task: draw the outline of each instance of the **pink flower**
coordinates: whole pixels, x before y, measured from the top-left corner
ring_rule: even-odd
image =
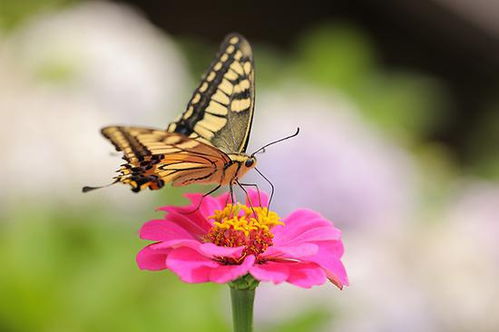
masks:
[[[277,213],[267,210],[267,195],[261,192],[249,191],[249,198],[252,204],[228,204],[228,193],[215,197],[206,196],[203,200],[200,194],[186,194],[193,204],[185,207],[166,206],[158,209],[167,212],[163,219],[152,220],[144,224],[140,231],[140,238],[155,242],[142,249],[137,256],[137,262],[140,269],[155,270],[169,269],[178,275],[183,282],[194,283],[207,282],[226,283],[249,273],[258,281],[270,281],[276,284],[287,282],[305,288],[323,284],[328,279],[340,289],[348,283],[346,272],[340,259],[343,253],[343,244],[341,240],[341,232],[319,214],[308,209],[298,209],[281,221]]]

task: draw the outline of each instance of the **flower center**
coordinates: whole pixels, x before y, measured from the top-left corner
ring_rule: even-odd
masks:
[[[244,205],[238,203],[234,205],[229,204],[222,210],[215,210],[214,215],[208,218],[215,220],[213,226],[204,238],[205,241],[213,243],[219,246],[232,247],[244,246],[245,248],[239,261],[248,255],[253,255],[257,256],[265,251],[268,247],[272,245],[273,234],[270,229],[277,225],[284,225],[278,214],[263,207],[256,207],[250,208]],[[226,259],[226,263],[236,263]]]

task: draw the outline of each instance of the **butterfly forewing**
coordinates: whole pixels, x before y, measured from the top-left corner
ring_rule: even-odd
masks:
[[[175,132],[214,146],[226,153],[236,153],[245,152],[248,143],[254,108],[254,66],[251,48],[247,40],[239,34],[230,34],[225,39],[215,59],[210,66],[188,104],[187,109],[177,121],[170,123],[167,129],[168,132]]]

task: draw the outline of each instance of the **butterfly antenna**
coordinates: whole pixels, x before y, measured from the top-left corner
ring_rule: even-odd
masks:
[[[289,139],[294,137],[298,135],[300,131],[300,128],[298,127],[295,133],[291,135],[285,137],[274,141],[267,144],[257,150],[251,154],[252,157],[256,154],[262,151],[265,151],[266,148],[272,145]]]
[[[268,211],[270,211],[270,208],[273,197],[274,196],[275,188],[272,182],[260,171],[255,167],[254,169],[260,174],[271,187],[271,192],[268,205]]]
[[[85,186],[82,188],[82,192],[84,193],[89,192],[94,190],[108,187],[115,184],[115,183],[119,182],[119,179],[116,179],[115,181],[111,183],[106,185],[93,187],[91,186]]]

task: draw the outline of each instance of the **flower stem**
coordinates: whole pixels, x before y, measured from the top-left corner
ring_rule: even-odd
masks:
[[[237,289],[231,287],[231,300],[232,304],[233,326],[233,332],[251,332],[253,329],[253,305],[255,293],[255,289]]]
[[[259,283],[249,275],[246,275],[230,283],[230,288],[232,308],[233,324],[233,332],[252,332],[253,328],[253,306],[255,294],[255,290]]]

